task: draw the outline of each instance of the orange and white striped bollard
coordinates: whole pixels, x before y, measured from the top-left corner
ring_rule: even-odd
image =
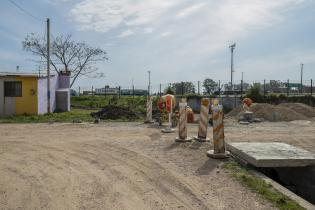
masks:
[[[179,115],[178,132],[178,136],[175,141],[178,142],[184,142],[191,141],[191,138],[188,138],[187,135],[187,104],[186,102],[183,102],[179,103]]]
[[[226,151],[225,147],[224,132],[223,113],[223,109],[222,105],[219,105],[219,100],[215,99],[212,106],[212,110],[213,130],[213,139],[214,149],[207,152],[207,156],[218,159],[228,158],[230,154]]]
[[[154,123],[154,121],[152,119],[152,97],[149,97],[146,104],[146,110],[147,110],[146,114],[146,118],[145,123]]]
[[[194,137],[195,140],[203,142],[207,141],[211,141],[210,140],[207,136],[207,132],[209,117],[209,110],[210,100],[206,98],[203,98],[201,101],[200,115],[198,131],[198,136]]]

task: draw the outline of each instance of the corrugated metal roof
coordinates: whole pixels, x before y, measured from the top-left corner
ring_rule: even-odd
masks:
[[[13,77],[11,76],[18,77],[35,77],[39,78],[46,77],[46,75],[41,75],[34,73],[17,72],[0,72],[0,77]],[[56,75],[52,75],[50,76],[54,76]]]

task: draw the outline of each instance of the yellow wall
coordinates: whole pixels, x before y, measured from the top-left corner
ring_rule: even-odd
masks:
[[[16,108],[16,113],[17,115],[26,114],[38,114],[38,106],[37,87],[37,82],[38,84],[37,78],[27,77],[16,77],[16,81],[21,81],[22,83],[22,97],[16,97],[16,104],[15,102]]]

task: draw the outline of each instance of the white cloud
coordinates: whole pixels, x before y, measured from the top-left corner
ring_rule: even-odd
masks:
[[[169,31],[167,31],[162,33],[161,34],[162,37],[167,37],[171,35],[173,33]]]
[[[154,29],[155,28],[148,27],[146,28],[143,29],[143,30],[145,34],[148,34],[153,33]]]
[[[221,50],[226,48],[228,44],[248,36],[254,32],[280,23],[285,20],[285,15],[288,10],[295,8],[303,2],[303,0],[237,0],[223,0],[219,1],[211,0],[204,1],[190,0],[183,1],[179,0],[85,0],[76,4],[70,13],[79,30],[89,30],[101,32],[108,32],[112,30],[126,30],[118,37],[124,37],[137,34],[135,32],[152,33],[154,31],[159,33],[161,37],[167,37],[172,35],[172,44],[163,47],[170,53],[185,54],[185,53],[208,56],[212,53],[216,53]]]
[[[135,32],[129,29],[125,31],[124,31],[119,35],[117,36],[120,38],[124,38],[135,34]]]
[[[184,9],[178,13],[177,13],[176,17],[179,18],[184,18],[189,16],[195,13],[200,11],[208,5],[204,2],[203,3],[199,3],[188,7]]]
[[[72,17],[77,24],[80,30],[93,30],[101,32],[106,32],[112,29],[116,28],[120,26],[143,26],[148,25],[157,20],[170,8],[179,0],[174,0],[172,1],[166,0],[115,0],[84,0],[74,6],[70,13]]]

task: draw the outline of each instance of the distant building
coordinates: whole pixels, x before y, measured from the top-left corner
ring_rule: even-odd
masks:
[[[30,114],[34,115],[47,113],[47,76],[39,76],[38,74],[18,73],[13,73],[5,72],[0,74],[0,116],[10,116],[15,115]],[[57,110],[60,111],[70,111],[70,93],[69,89],[70,83],[70,74],[66,72],[62,72],[58,75],[50,75],[50,111],[53,112]]]
[[[122,91],[121,89],[121,94],[124,95],[134,95],[143,96],[148,94],[148,90],[138,89],[123,89]]]
[[[118,95],[119,93],[119,88],[116,87],[112,88],[108,86],[107,86],[103,88],[96,88],[95,90],[95,94],[98,95]]]

